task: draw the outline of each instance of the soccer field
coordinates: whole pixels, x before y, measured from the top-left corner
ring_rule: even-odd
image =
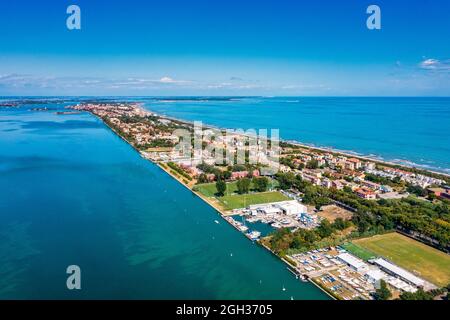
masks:
[[[269,192],[249,194],[240,195],[236,195],[224,196],[217,199],[225,206],[226,210],[229,210],[246,207],[254,204],[261,204],[266,203],[283,201],[290,200],[287,196],[284,195],[279,192],[275,191],[276,192]]]
[[[205,184],[200,184],[194,187],[194,190],[199,192],[208,197],[215,197],[217,192],[216,183],[207,183]],[[227,183],[227,189],[226,193],[233,194],[231,193],[237,192],[237,182],[231,182]]]
[[[439,286],[447,286],[450,282],[450,256],[445,253],[407,237],[397,233],[387,233],[389,234],[379,235],[353,241],[356,245],[385,258],[427,280]]]
[[[194,191],[197,191],[201,193],[207,197],[212,197],[216,196],[217,191],[216,187],[216,183],[204,183],[206,184],[201,184],[197,185],[194,187]],[[237,192],[237,181],[232,181],[234,182],[227,182],[227,189],[225,195],[232,195],[232,194]],[[273,179],[269,179],[270,183],[269,181],[270,188],[274,188],[278,186],[278,182],[277,181]],[[253,189],[253,183],[252,182],[249,189]]]
[[[240,195],[235,193],[237,190],[237,181],[227,183],[227,190],[225,196],[221,197],[216,196],[217,191],[215,183],[202,184],[195,186],[193,190],[198,192],[209,198],[213,198],[217,199],[225,210],[231,210],[240,208],[244,208],[250,205],[290,200],[291,199],[277,191],[260,192],[245,194]],[[277,183],[276,180],[271,180],[271,185],[276,187]]]

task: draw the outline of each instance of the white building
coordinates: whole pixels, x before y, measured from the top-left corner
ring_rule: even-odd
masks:
[[[342,253],[338,255],[338,259],[340,260],[352,268],[356,271],[363,274],[367,273],[369,270],[369,265],[364,262],[363,261],[348,253]]]
[[[381,280],[385,280],[388,276],[387,274],[381,271],[377,268],[373,269],[371,269],[364,275],[367,280],[371,283],[377,288],[381,287],[380,286],[380,282]]]
[[[307,207],[301,204],[298,201],[294,200],[290,200],[292,201],[287,201],[275,203],[274,202],[273,206],[282,210],[285,214],[293,216],[294,215],[299,215],[303,213],[307,213]]]
[[[302,213],[307,214],[307,207],[301,204],[295,200],[289,200],[291,201],[286,201],[263,204],[250,205],[248,208],[252,213],[252,215],[260,214],[284,214],[292,216],[300,216]]]
[[[413,293],[417,291],[417,289],[413,286],[398,278],[392,277],[394,276],[389,276],[386,280],[387,283],[394,288],[401,291],[405,292],[409,292]]]
[[[383,270],[388,273],[393,275],[417,287],[422,287],[426,284],[424,280],[417,277],[404,269],[397,266],[381,258],[378,258],[371,261],[378,266]]]
[[[366,162],[365,164],[365,168],[369,170],[374,170],[376,167],[375,163],[371,162]]]

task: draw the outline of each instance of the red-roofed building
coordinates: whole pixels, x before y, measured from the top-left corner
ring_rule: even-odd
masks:
[[[236,180],[247,177],[248,175],[248,171],[241,171],[237,172],[232,172],[231,176],[231,180]]]
[[[375,200],[376,198],[376,193],[373,191],[367,188],[363,188],[365,187],[357,189],[356,188],[355,193],[356,193],[358,197],[365,199],[371,200]]]
[[[232,172],[231,176],[231,180],[236,180],[244,178],[249,176],[249,172],[247,171],[240,171],[238,172]],[[255,170],[250,174],[254,177],[259,177],[260,175],[260,174],[259,170]]]

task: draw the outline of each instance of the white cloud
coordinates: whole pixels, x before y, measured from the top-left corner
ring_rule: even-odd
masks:
[[[159,81],[162,83],[176,83],[176,81],[170,77],[169,77],[165,76],[167,77],[162,77]]]
[[[188,85],[193,83],[193,81],[183,80],[176,80],[168,76],[165,76],[163,77],[157,81],[157,82],[165,84],[185,85]]]
[[[159,78],[132,77],[112,78],[99,77],[53,76],[30,75],[24,74],[0,74],[0,92],[6,92],[25,93],[29,94],[45,92],[63,94],[66,92],[73,94],[81,94],[85,92],[101,92],[103,93],[112,91],[117,92],[138,92],[143,95],[146,92],[179,92],[179,90],[184,90],[181,92],[201,92],[205,93],[210,92],[226,92],[231,95],[234,92],[238,94],[254,92],[260,92],[285,91],[299,93],[315,89],[320,90],[324,89],[320,86],[307,86],[299,84],[280,84],[276,85],[256,80],[245,80],[235,77],[229,78],[224,81],[190,80],[182,80],[167,76]]]
[[[147,89],[157,89],[162,86],[167,87],[172,87],[188,86],[193,82],[182,80],[176,80],[170,77],[163,77],[159,79],[141,78],[124,78],[108,79],[101,77],[59,77],[37,76],[22,74],[0,74],[0,86],[4,87],[23,88],[50,88],[54,89],[75,88],[103,88],[140,90]]]
[[[445,71],[450,71],[450,59],[442,60],[441,60],[429,58],[424,60],[419,64],[419,68],[426,70],[438,71],[442,71],[447,72]]]

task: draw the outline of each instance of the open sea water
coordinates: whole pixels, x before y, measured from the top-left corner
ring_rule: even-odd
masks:
[[[327,147],[398,163],[417,166],[450,174],[450,136],[448,132],[450,128],[450,98],[362,97],[279,97],[205,98],[141,98],[147,109],[177,118],[191,120],[226,128],[257,129],[279,129],[281,139],[292,140],[321,147]]]

